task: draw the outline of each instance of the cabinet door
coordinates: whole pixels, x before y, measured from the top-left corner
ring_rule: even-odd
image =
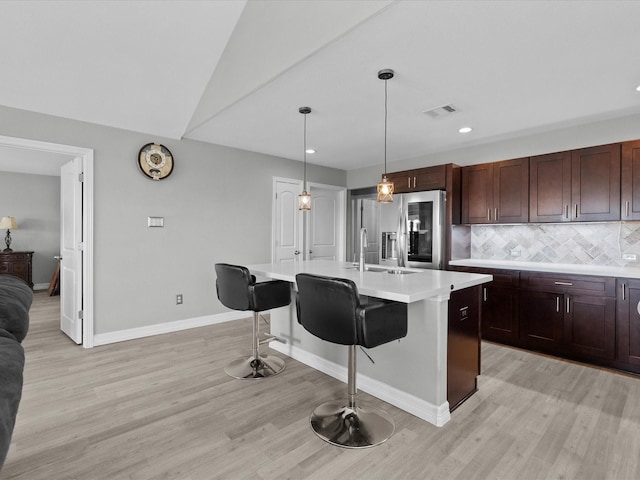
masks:
[[[399,172],[387,173],[387,177],[389,181],[393,182],[394,186],[394,193],[406,193],[411,191],[410,186],[411,179],[409,171],[403,171]]]
[[[620,286],[618,300],[616,339],[617,347],[617,360],[633,366],[633,370],[640,373],[640,280],[634,279],[624,279],[619,282]]]
[[[475,165],[462,168],[462,223],[481,224],[493,223],[495,221],[493,209],[493,164],[489,163],[485,164]]]
[[[528,348],[554,353],[560,353],[563,334],[563,308],[564,298],[563,294],[535,291],[521,290],[520,295],[520,339],[523,345]]]
[[[560,152],[551,154],[530,157],[529,163],[530,173],[529,209],[529,222],[561,222],[570,221],[569,207],[571,200],[571,152]]]
[[[583,296],[567,295],[564,300],[565,304],[564,333],[565,342],[570,352],[586,359],[614,359],[615,351],[615,299],[610,297],[592,296]]]
[[[482,329],[482,339],[513,345],[519,344],[519,297],[517,289],[488,285],[483,288]]]
[[[620,166],[621,148],[620,144],[607,145],[577,150],[572,151],[572,163],[571,212],[573,221],[611,221],[620,220]]]
[[[446,187],[446,165],[442,165],[438,166],[417,169],[413,171],[413,191],[439,190],[444,190]]]
[[[452,411],[467,398],[477,390],[477,377],[480,373],[480,334],[479,330],[480,318],[480,285],[465,289],[451,292],[449,303],[447,366],[447,399]]]
[[[493,168],[494,172],[493,189],[493,206],[494,210],[493,217],[495,223],[526,223],[529,219],[529,158],[518,159],[498,162],[494,164]]]
[[[640,220],[640,140],[622,143],[621,164],[621,220]]]

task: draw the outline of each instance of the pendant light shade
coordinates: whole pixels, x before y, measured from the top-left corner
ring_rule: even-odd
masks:
[[[303,187],[303,191],[298,197],[298,206],[299,210],[304,211],[309,211],[311,208],[311,195],[307,192],[306,177],[306,156],[307,152],[306,143],[306,120],[307,116],[311,111],[311,107],[300,107],[298,112],[304,115],[304,158],[304,166]]]
[[[384,125],[384,174],[381,181],[377,186],[377,199],[378,203],[393,203],[393,198],[394,184],[388,180],[386,171],[387,149],[387,80],[391,79],[394,75],[394,71],[390,69],[383,69],[378,72],[378,78],[385,81],[385,105],[384,112],[385,110]]]

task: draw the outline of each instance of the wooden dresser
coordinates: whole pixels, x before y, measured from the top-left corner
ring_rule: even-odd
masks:
[[[0,252],[0,274],[10,274],[18,277],[24,280],[33,290],[32,271],[32,262],[33,252],[25,252],[13,251],[11,252]]]

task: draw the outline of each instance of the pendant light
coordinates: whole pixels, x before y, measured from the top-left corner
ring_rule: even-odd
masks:
[[[311,208],[311,195],[307,192],[306,175],[306,156],[307,152],[306,143],[306,122],[307,116],[311,111],[311,107],[300,107],[298,112],[304,115],[304,164],[303,191],[298,197],[298,206],[299,210],[304,211],[309,211]]]
[[[383,69],[378,72],[378,78],[385,81],[385,108],[384,131],[384,174],[381,182],[377,186],[377,203],[393,203],[393,196],[394,184],[387,179],[386,165],[387,155],[387,80],[391,79],[394,75],[394,71],[390,69]]]

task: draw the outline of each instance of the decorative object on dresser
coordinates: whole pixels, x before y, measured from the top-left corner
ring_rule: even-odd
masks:
[[[20,278],[23,280],[33,289],[32,273],[32,262],[33,252],[22,252],[12,251],[10,252],[0,252],[0,274],[9,274]]]
[[[11,252],[12,250],[10,247],[12,241],[11,236],[10,229],[18,229],[17,224],[15,218],[10,216],[7,216],[2,218],[0,222],[0,229],[8,229],[5,238],[6,248],[2,251],[7,252]]]

